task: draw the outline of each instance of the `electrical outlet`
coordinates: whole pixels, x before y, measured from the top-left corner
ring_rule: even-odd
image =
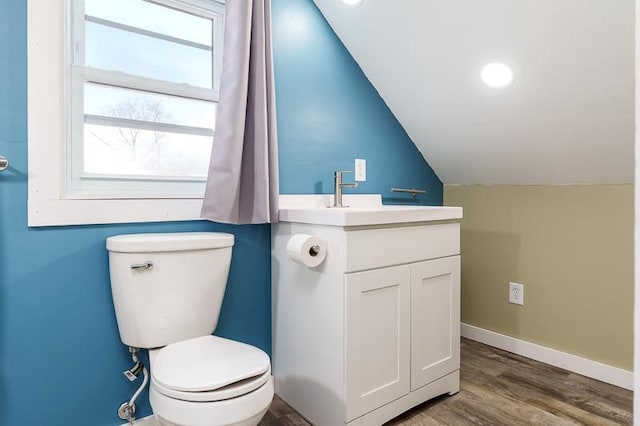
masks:
[[[355,159],[355,181],[362,181],[360,182],[366,181],[366,160],[362,159]]]
[[[509,303],[524,305],[524,288],[523,284],[511,282],[509,284]]]

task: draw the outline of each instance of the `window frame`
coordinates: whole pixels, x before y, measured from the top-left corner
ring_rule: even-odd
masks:
[[[72,59],[71,32],[76,30],[72,17],[74,0],[28,0],[28,170],[28,226],[72,225],[194,220],[199,220],[203,196],[191,194],[186,198],[178,198],[176,193],[154,194],[149,198],[141,194],[127,195],[109,194],[108,198],[103,195],[69,193],[70,160],[71,150],[67,141],[73,131],[71,124]],[[154,3],[183,10],[202,11],[201,7],[212,3],[204,0],[153,0]],[[101,77],[101,71],[91,69],[92,78]],[[183,86],[185,93],[199,88]],[[222,42],[221,28],[217,28],[219,39],[214,41]],[[214,49],[214,55],[221,55],[220,49]],[[150,79],[144,79],[150,84],[158,83]],[[130,77],[124,75],[119,78],[125,80]],[[221,1],[216,1],[220,6],[225,4]],[[221,56],[216,59],[221,63]]]

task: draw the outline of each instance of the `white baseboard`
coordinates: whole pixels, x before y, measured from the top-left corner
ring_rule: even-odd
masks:
[[[136,426],[157,426],[156,418],[152,415],[146,417],[142,418],[136,420],[134,424]],[[129,425],[128,421],[127,423],[124,423],[120,426],[129,426]]]
[[[474,326],[461,323],[461,336],[476,341],[560,368],[626,389],[633,390],[633,372],[560,351]]]

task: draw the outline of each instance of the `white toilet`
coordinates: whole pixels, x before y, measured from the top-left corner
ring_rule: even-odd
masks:
[[[269,356],[257,347],[211,335],[217,324],[228,276],[234,235],[223,233],[204,232],[200,233],[148,234],[119,235],[107,238],[112,292],[121,341],[127,346],[149,349],[151,381],[149,394],[151,406],[160,425],[180,426],[257,425],[270,406],[274,393]]]

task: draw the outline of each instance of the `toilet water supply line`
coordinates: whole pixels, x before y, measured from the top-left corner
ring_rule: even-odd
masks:
[[[136,381],[142,371],[143,375],[143,380],[141,384],[128,402],[124,402],[118,409],[118,415],[121,419],[126,420],[132,425],[135,423],[135,402],[148,383],[148,373],[147,369],[144,365],[138,358],[137,354],[140,349],[133,347],[128,347],[131,354],[134,365],[123,373],[131,382]]]

